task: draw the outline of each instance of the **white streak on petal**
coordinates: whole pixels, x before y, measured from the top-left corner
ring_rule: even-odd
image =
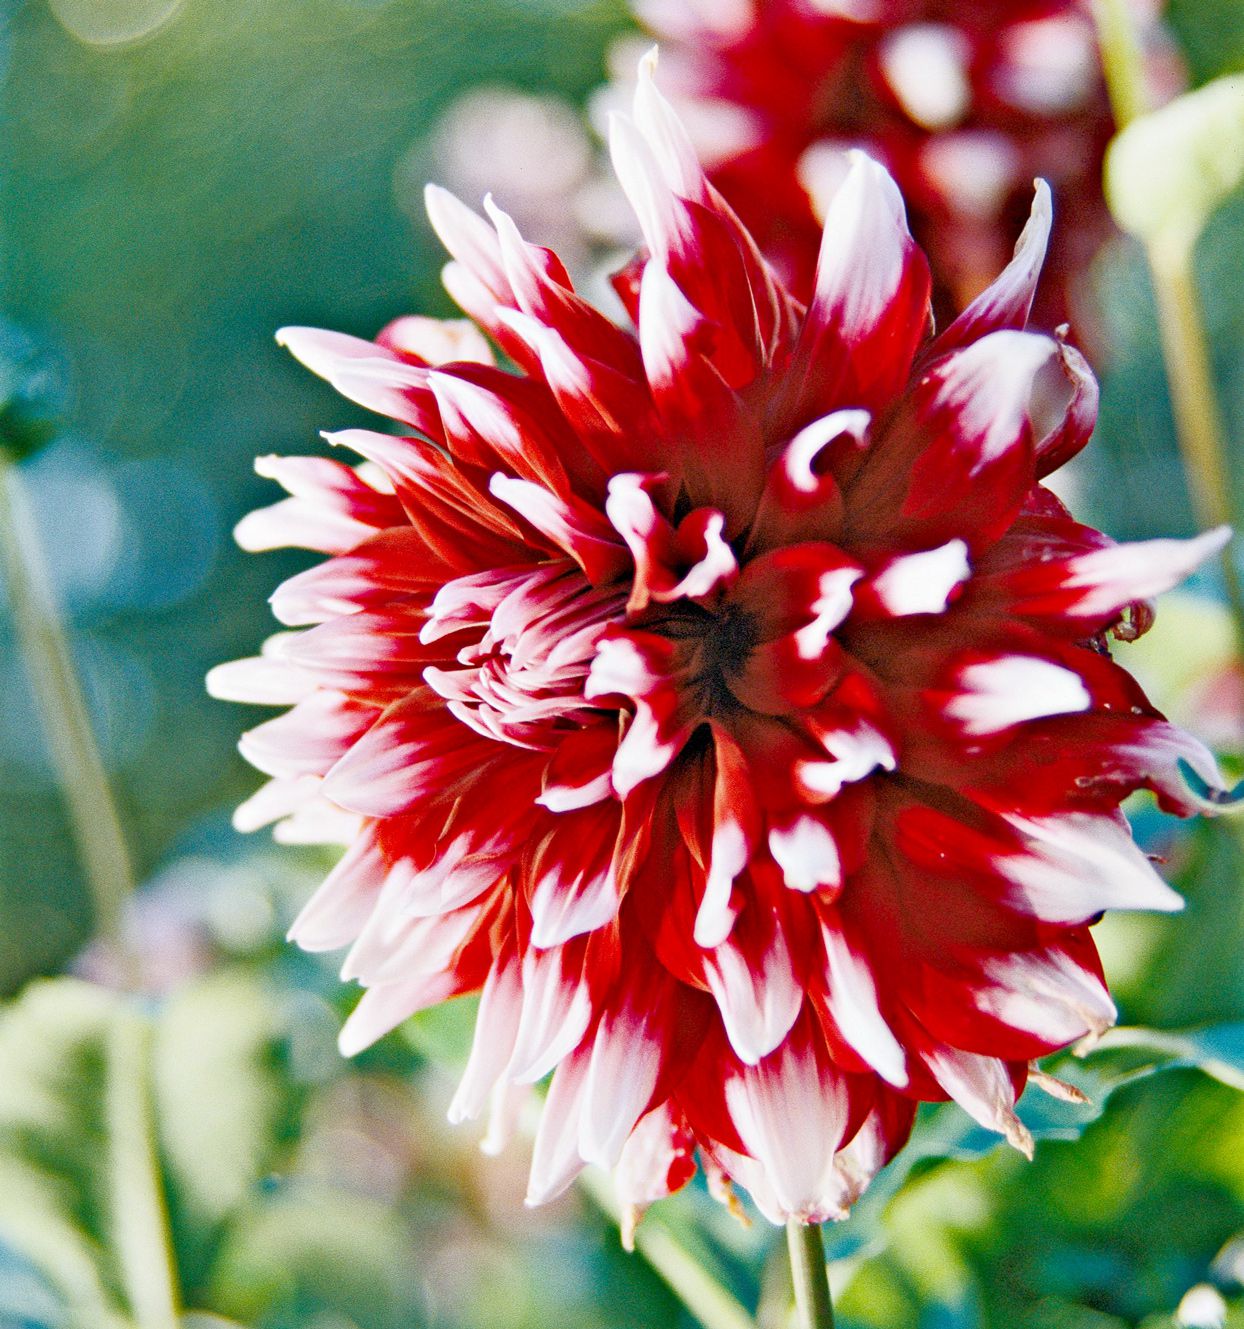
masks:
[[[862,447],[866,441],[871,421],[871,413],[861,409],[845,409],[831,412],[801,429],[790,442],[779,463],[792,487],[802,494],[815,495],[820,490],[822,482],[812,465],[821,451],[831,443],[845,434],[851,437],[857,446]]]
[[[1159,539],[1111,546],[1077,556],[1070,560],[1062,591],[1080,591],[1071,608],[1074,612],[1093,616],[1111,613],[1131,601],[1151,598],[1177,585],[1204,562],[1220,552],[1232,538],[1231,528],[1222,526],[1189,540]]]
[[[896,558],[886,565],[872,580],[871,587],[886,612],[893,616],[942,613],[947,607],[951,593],[971,576],[966,544],[961,539],[955,539],[937,548]]]
[[[689,342],[702,317],[675,282],[662,263],[650,261],[645,265],[640,284],[639,333],[641,355],[649,384],[657,392],[675,383],[683,372],[687,359]]]
[[[210,696],[220,700],[265,705],[293,705],[309,696],[317,687],[314,677],[285,660],[265,655],[223,663],[211,669],[206,677],[206,688]]]
[[[673,109],[657,89],[654,76],[657,64],[657,52],[655,46],[640,60],[634,98],[634,123],[644,137],[668,187],[683,198],[701,202],[704,194],[704,177],[695,150],[685,129]]]
[[[825,651],[832,632],[846,619],[853,605],[852,589],[864,574],[857,568],[845,567],[823,573],[819,576],[817,595],[809,607],[814,619],[794,632],[793,637],[799,659],[812,661],[820,659]]]
[[[866,961],[855,952],[838,928],[822,924],[821,933],[827,959],[828,1007],[844,1038],[885,1080],[899,1088],[906,1086],[908,1077],[903,1049],[879,1010],[875,983]]]
[[[1021,422],[1028,421],[1040,373],[1048,368],[1057,369],[1060,352],[1057,342],[1040,334],[1000,329],[949,355],[942,363],[941,398],[957,412],[959,435],[972,443],[972,476],[977,474],[1012,451],[1021,432]]]
[[[628,1011],[607,1014],[599,1026],[592,1048],[579,1131],[579,1151],[584,1160],[609,1170],[617,1164],[632,1129],[649,1104],[661,1068],[662,1048],[648,1021]]]
[[[559,1065],[550,1085],[534,1147],[529,1183],[525,1203],[533,1207],[546,1203],[565,1191],[583,1168],[584,1162],[579,1153],[578,1143],[587,1068],[586,1058],[581,1055]]]
[[[828,205],[819,255],[810,316],[842,327],[848,343],[863,331],[873,328],[888,310],[904,278],[906,246],[910,243],[903,200],[893,179],[880,164],[856,149],[846,153],[849,165],[845,179]]]
[[[310,952],[329,951],[352,942],[362,930],[376,901],[387,872],[384,856],[369,834],[359,838],[351,845],[332,871],[299,912],[287,935],[289,940]]]
[[[798,1017],[803,1001],[803,990],[796,981],[794,966],[782,931],[778,927],[769,946],[756,966],[756,957],[745,954],[728,940],[714,949],[705,959],[704,972],[710,990],[716,1002],[731,1045],[742,1062],[753,1066],[777,1047]]]
[[[670,252],[670,242],[679,224],[677,206],[649,144],[634,122],[627,116],[615,113],[609,116],[609,147],[615,174],[637,219],[646,246],[658,267],[664,264]]]
[[[831,761],[805,761],[800,763],[798,772],[801,783],[812,797],[823,800],[835,797],[845,784],[857,782],[878,769],[893,771],[898,763],[889,741],[867,722],[860,722],[853,730],[831,730],[817,734]]]
[[[441,970],[415,976],[411,978],[370,988],[363,996],[341,1030],[338,1039],[338,1046],[342,1056],[351,1057],[368,1047],[417,1012],[441,1003],[458,992],[456,975],[451,971]]]
[[[641,783],[665,770],[682,747],[686,732],[680,729],[673,737],[663,738],[651,707],[640,701],[615,754],[612,770],[612,784],[619,798],[624,799]]]
[[[997,859],[996,869],[1016,887],[1008,903],[1051,923],[1081,922],[1109,908],[1173,912],[1182,909],[1185,902],[1161,877],[1134,841],[1123,815],[1075,813],[1038,818],[1008,814],[1005,819],[1025,837],[1027,850]]]
[[[554,871],[545,872],[536,884],[530,903],[532,918],[531,946],[542,949],[559,946],[575,937],[598,929],[616,917],[620,900],[618,884],[611,865],[607,862],[602,865],[589,865],[568,881]]]
[[[986,983],[973,993],[977,1008],[1017,1029],[1023,1029],[1050,1044],[1069,1044],[1087,1035],[1098,1036],[1115,1023],[1118,1013],[1101,980],[1060,951],[1033,954],[1019,953],[990,957],[981,964]]]
[[[768,839],[770,851],[783,871],[786,885],[796,890],[808,892],[827,887],[836,887],[842,884],[842,865],[837,843],[830,829],[820,818],[800,813],[788,825],[770,827]]]
[[[730,906],[734,880],[747,864],[749,849],[743,829],[735,820],[724,820],[717,825],[713,834],[709,870],[706,877],[705,887],[694,925],[694,940],[699,947],[712,948],[721,944],[729,934],[737,911]]]
[[[233,828],[242,834],[248,834],[292,814],[317,795],[322,781],[314,774],[271,779],[235,809],[231,821]]]
[[[563,950],[537,951],[527,951],[522,964],[523,1005],[514,1049],[505,1073],[506,1078],[518,1083],[532,1083],[542,1078],[577,1047],[588,1027],[592,1013],[589,987],[581,974],[566,974],[562,962]]]
[[[374,528],[339,511],[333,511],[303,498],[289,498],[248,513],[236,525],[233,532],[236,543],[246,552],[255,553],[290,547],[305,548],[329,554],[346,552],[374,533]]]
[[[727,1082],[726,1097],[729,1112],[749,1153],[761,1164],[783,1214],[817,1220],[827,1217],[826,1191],[836,1190],[832,1174],[833,1158],[846,1127],[847,1097],[840,1078],[832,1075],[825,1083],[808,1041],[791,1038],[772,1054]]]
[[[1040,658],[1012,655],[966,666],[958,674],[958,684],[962,691],[945,704],[944,711],[948,717],[960,723],[969,735],[997,734],[1011,726],[1037,719],[1086,711],[1092,706],[1092,699],[1081,677],[1072,670]]]

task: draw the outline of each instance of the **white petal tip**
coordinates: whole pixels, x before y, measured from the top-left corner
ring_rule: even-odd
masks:
[[[340,1055],[348,1059],[357,1055],[370,1046],[373,1040],[364,1036],[361,1030],[351,1027],[352,1020],[348,1020],[338,1035],[337,1044]]]
[[[1024,1124],[1016,1117],[1012,1116],[1006,1124],[1004,1134],[1008,1143],[1025,1157],[1029,1162],[1033,1161],[1035,1154],[1035,1144],[1032,1134]]]

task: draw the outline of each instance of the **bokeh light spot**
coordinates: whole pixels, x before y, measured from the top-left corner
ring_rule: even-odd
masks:
[[[72,36],[85,43],[96,46],[115,46],[131,43],[151,34],[168,22],[182,5],[182,0],[48,0],[50,9],[63,28]]]

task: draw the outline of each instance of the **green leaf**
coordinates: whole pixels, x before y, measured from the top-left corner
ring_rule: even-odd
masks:
[[[1105,185],[1108,202],[1119,226],[1152,247],[1175,246],[1187,252],[1215,211],[1244,181],[1244,75],[1232,74],[1216,80],[1131,123],[1112,141],[1105,162]]]
[[[268,1196],[239,1215],[214,1267],[209,1299],[215,1310],[248,1321],[277,1306],[295,1314],[300,1306],[328,1305],[355,1321],[409,1323],[409,1309],[418,1299],[412,1255],[407,1234],[392,1205],[325,1186],[297,1186]]]
[[[107,1252],[108,1181],[106,1107],[106,1037],[120,1003],[115,995],[70,979],[34,983],[0,1018],[0,1135],[0,1239],[40,1269],[69,1307],[71,1324],[85,1326],[123,1324],[120,1273]]]
[[[252,977],[225,970],[178,991],[167,1005],[157,1025],[153,1069],[161,1145],[181,1217],[196,1227],[212,1229],[245,1200],[269,1169],[290,1091],[283,1086],[278,1063],[278,1047],[282,1034],[279,1015],[270,995]]]
[[[282,1028],[273,1002],[255,981],[226,971],[184,988],[161,1013],[150,1012],[129,998],[69,978],[34,983],[0,1017],[0,1241],[37,1269],[66,1308],[65,1329],[171,1328],[177,1321],[182,1271],[204,1276],[230,1216],[252,1202],[272,1162],[293,1090],[285,1087],[276,1059]],[[172,1255],[165,1204],[170,1194],[175,1202],[177,1258]]]
[[[1117,1028],[1104,1035],[1093,1052],[1083,1058],[1068,1054],[1054,1060],[1052,1073],[1081,1092],[1085,1102],[1065,1101],[1030,1083],[1016,1110],[1036,1140],[1075,1140],[1103,1114],[1111,1098],[1123,1088],[1165,1071],[1193,1068],[1233,1088],[1244,1090],[1244,1023],[1233,1023],[1180,1032],[1127,1027]],[[948,1160],[973,1160],[1006,1146],[1001,1136],[976,1124],[954,1103],[924,1105],[909,1143],[870,1186],[844,1226],[825,1229],[830,1257],[836,1259],[856,1255],[884,1241],[882,1215],[915,1168]]]

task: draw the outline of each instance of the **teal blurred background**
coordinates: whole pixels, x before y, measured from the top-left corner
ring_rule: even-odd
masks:
[[[229,539],[235,520],[272,496],[250,467],[256,453],[313,451],[319,430],[363,421],[273,344],[280,324],[309,322],[367,336],[400,312],[448,313],[436,245],[417,212],[418,184],[434,167],[437,118],[473,85],[557,95],[578,108],[602,78],[606,44],[628,26],[623,4],[604,0],[0,0],[0,314],[40,341],[65,385],[59,432],[23,469],[145,888],[133,922],[158,990],[155,1105],[180,1283],[198,1329],[231,1321],[258,1329],[396,1329],[400,1326],[637,1326],[693,1323],[643,1261],[620,1253],[615,1229],[591,1204],[573,1198],[537,1215],[521,1209],[523,1159],[480,1160],[473,1136],[442,1124],[447,1085],[470,1013],[454,1008],[417,1022],[350,1067],[332,1049],[345,994],[327,966],[288,951],[279,938],[324,862],[233,834],[228,811],[257,784],[233,748],[250,715],[207,699],[201,678],[213,663],[251,653],[272,628],[265,597],[304,561],[293,555],[242,556]],[[1235,1306],[1243,1275],[1244,1097],[1196,1071],[1173,1071],[1120,1090],[1080,1143],[1042,1142],[1035,1165],[992,1150],[962,1162],[925,1161],[887,1208],[880,1200],[838,1244],[846,1326],[1167,1325],[1188,1289],[1211,1283]],[[101,1048],[112,1015],[96,989],[22,985],[65,969],[92,935],[91,911],[6,615],[0,612],[0,991],[13,996],[0,1027],[0,1329],[129,1324],[101,1199]],[[1244,900],[1238,826],[1227,822],[1179,834],[1143,810],[1138,825],[1190,896],[1189,912],[1174,919],[1122,920],[1103,940],[1127,1021],[1170,1027],[1244,1020]],[[1139,254],[1120,241],[1093,274],[1106,325],[1102,427],[1075,478],[1077,514],[1120,537],[1190,533],[1147,280]],[[1199,253],[1215,360],[1232,437],[1244,434],[1244,199],[1232,200],[1211,226]],[[674,1207],[713,1268],[749,1306],[782,1304],[780,1250],[764,1224],[745,1232],[696,1192]],[[1244,66],[1244,5],[1237,0],[1176,0],[1168,14],[1194,83]],[[1213,603],[1175,605],[1138,667],[1174,708],[1202,650],[1226,651]],[[96,953],[79,969],[107,976],[109,959]]]

